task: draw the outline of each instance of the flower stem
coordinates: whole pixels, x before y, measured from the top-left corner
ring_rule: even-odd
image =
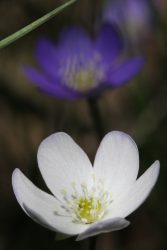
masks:
[[[96,237],[94,236],[92,237],[90,237],[89,248],[89,250],[96,250]]]
[[[100,112],[98,105],[98,98],[92,97],[94,98],[90,98],[89,97],[88,102],[90,113],[91,115],[93,120],[94,128],[100,141],[101,141],[102,137],[103,139],[104,133],[104,128],[101,117]]]

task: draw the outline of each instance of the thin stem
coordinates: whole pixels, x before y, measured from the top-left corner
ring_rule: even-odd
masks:
[[[89,250],[96,250],[96,237],[94,236],[95,237],[90,237],[89,240],[90,241],[89,244]]]
[[[0,41],[0,48],[3,48],[17,40],[30,32],[37,28],[41,25],[46,22],[50,19],[52,18],[65,8],[76,1],[77,0],[71,0],[53,10],[35,21],[21,29],[12,34]]]
[[[98,98],[89,98],[88,101],[90,112],[91,115],[93,120],[94,128],[96,131],[97,135],[100,141],[103,138],[104,134],[104,128],[101,117],[100,112],[98,105]]]

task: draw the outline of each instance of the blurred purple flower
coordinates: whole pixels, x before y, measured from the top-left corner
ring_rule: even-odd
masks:
[[[40,70],[25,66],[24,71],[29,79],[45,93],[61,98],[68,99],[77,99],[83,97],[99,96],[106,88],[114,88],[122,85],[136,75],[141,69],[144,63],[144,58],[139,56],[121,60],[122,54],[124,51],[124,44],[119,32],[116,28],[109,24],[104,24],[99,31],[95,39],[93,39],[82,29],[78,27],[74,27],[66,28],[60,35],[58,43],[56,45],[44,37],[38,41],[35,52],[36,58],[40,66]]]
[[[113,23],[114,22],[125,32],[126,36],[128,36],[132,43],[137,44],[148,34],[151,28],[152,18],[153,20],[152,14],[151,1],[145,0],[106,0],[106,3],[103,10],[102,17],[104,22],[109,22]]]

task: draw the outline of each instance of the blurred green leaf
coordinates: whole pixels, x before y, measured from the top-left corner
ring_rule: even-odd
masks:
[[[12,34],[0,41],[0,48],[4,48],[5,47],[22,37],[35,29],[52,18],[63,10],[70,5],[75,2],[77,1],[75,0],[71,0],[53,10],[35,21],[21,29],[16,32]]]

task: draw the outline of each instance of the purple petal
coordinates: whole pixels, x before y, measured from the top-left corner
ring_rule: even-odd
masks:
[[[92,57],[93,53],[93,44],[90,38],[86,32],[82,29],[78,27],[66,27],[61,33],[59,39],[59,51],[62,58],[63,59],[65,59],[77,56],[83,57],[88,60]]]
[[[104,24],[101,29],[96,40],[95,45],[95,49],[100,53],[102,57],[102,61],[105,65],[110,66],[113,61],[119,54],[123,48],[124,46],[122,38],[117,28],[114,26],[110,24]]]
[[[41,38],[37,43],[35,51],[35,54],[38,62],[44,71],[53,77],[56,77],[56,73],[55,71],[59,66],[59,55],[57,50],[55,46],[46,38]]]
[[[70,89],[61,83],[59,79],[55,79],[54,82],[49,80],[46,76],[34,69],[29,67],[24,67],[24,72],[31,81],[43,91],[50,95],[55,96],[62,98],[69,99],[76,99],[82,97],[82,95],[78,92],[71,89]]]
[[[119,86],[132,79],[136,74],[140,72],[145,62],[145,59],[142,57],[136,57],[128,59],[122,63],[113,70],[110,70],[110,72],[108,72],[106,81],[107,85],[115,87]]]

